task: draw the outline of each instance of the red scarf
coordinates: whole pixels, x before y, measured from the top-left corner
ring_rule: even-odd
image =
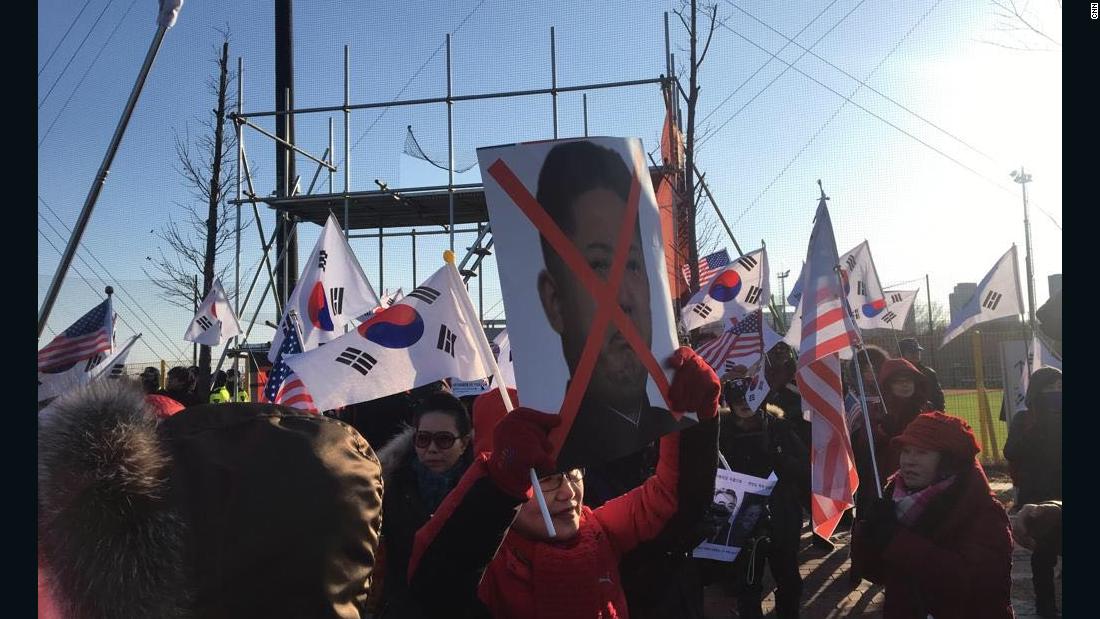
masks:
[[[507,552],[529,569],[529,594],[533,597],[534,619],[626,619],[625,597],[622,590],[617,567],[610,569],[600,557],[607,551],[605,535],[588,508],[584,508],[580,529],[576,537],[566,543],[551,543],[527,539],[513,532],[509,533],[504,542]],[[511,591],[501,597],[509,598],[519,592]]]
[[[911,490],[907,488],[901,475],[897,474],[893,477],[895,484],[891,498],[895,501],[895,511],[899,522],[906,526],[912,527],[931,502],[945,491],[957,478],[953,475],[919,490]]]

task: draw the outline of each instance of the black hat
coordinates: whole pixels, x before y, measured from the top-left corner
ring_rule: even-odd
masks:
[[[924,350],[916,338],[906,338],[899,341],[898,344],[900,352],[904,353],[909,352],[918,352]]]

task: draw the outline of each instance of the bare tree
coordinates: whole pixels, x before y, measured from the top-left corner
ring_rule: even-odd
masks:
[[[161,229],[152,231],[163,243],[158,247],[156,257],[147,257],[152,273],[146,271],[164,299],[182,308],[191,309],[195,298],[203,298],[210,290],[215,277],[220,278],[226,286],[227,294],[234,296],[233,282],[227,278],[230,265],[227,261],[219,267],[216,259],[230,250],[236,234],[235,213],[227,202],[231,185],[235,135],[226,126],[226,113],[236,104],[230,93],[236,77],[230,73],[228,64],[229,32],[222,29],[222,44],[216,48],[218,72],[207,81],[207,91],[217,99],[211,116],[198,119],[203,131],[193,138],[188,124],[182,136],[177,132],[175,136],[175,148],[178,160],[176,168],[194,200],[185,203],[175,202],[176,212]],[[203,376],[209,375],[211,347],[201,346],[199,366]],[[195,277],[201,277],[201,288],[196,290]]]
[[[929,315],[927,302],[919,296],[914,302],[911,314],[911,318],[916,335],[926,335],[930,333],[929,322]],[[948,314],[942,304],[936,301],[931,301],[932,312],[931,327],[931,333],[938,333],[942,334],[948,323]]]
[[[717,13],[717,3],[703,6],[704,19],[708,21],[705,37],[700,37],[698,0],[681,0],[681,9],[674,11],[687,31],[689,40],[688,89],[684,95],[687,112],[685,144],[685,180],[684,187],[690,189],[690,195],[694,198],[698,189],[695,178],[694,151],[696,132],[695,124],[700,90],[698,82],[698,74],[709,50],[714,32],[719,24]],[[680,220],[687,225],[688,250],[687,263],[690,269],[690,287],[697,290],[699,283],[699,274],[698,270],[699,250],[696,228],[697,200],[693,199],[682,202],[687,211]],[[703,38],[701,52],[699,48],[700,38]]]
[[[1062,43],[1054,37],[1061,35],[1050,30],[1044,22],[1042,13],[1058,11],[1058,24],[1061,19],[1062,0],[1057,0],[1057,9],[1053,7],[1054,2],[1037,2],[1033,5],[1031,0],[1026,0],[1022,3],[1017,0],[990,0],[995,18],[993,28],[996,33],[994,39],[983,39],[982,42],[1000,47],[1021,51],[1049,51],[1062,48]]]

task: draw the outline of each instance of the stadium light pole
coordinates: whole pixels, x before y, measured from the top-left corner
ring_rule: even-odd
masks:
[[[780,312],[783,316],[779,317],[784,328],[787,328],[786,312],[787,302],[787,298],[785,290],[785,280],[790,276],[790,269],[776,275],[779,280],[781,287],[781,295]]]
[[[1015,183],[1021,184],[1024,214],[1025,244],[1026,253],[1025,264],[1027,280],[1028,302],[1028,323],[1030,328],[1034,329],[1035,315],[1035,291],[1032,247],[1027,192],[1027,183],[1031,182],[1032,178],[1031,174],[1026,173],[1022,167],[1018,170],[1013,170],[1010,174]]]

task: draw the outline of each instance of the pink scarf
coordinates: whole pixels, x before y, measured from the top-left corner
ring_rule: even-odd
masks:
[[[895,511],[899,522],[907,526],[913,526],[930,503],[951,485],[955,480],[956,476],[952,475],[936,483],[915,491],[907,488],[900,473],[894,476],[895,485],[891,496],[895,503]]]

